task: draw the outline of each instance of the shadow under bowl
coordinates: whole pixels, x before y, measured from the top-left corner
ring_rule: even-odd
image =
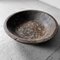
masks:
[[[17,41],[24,43],[31,43],[35,44],[47,41],[51,39],[53,36],[54,38],[54,36],[56,33],[58,29],[58,24],[54,18],[52,16],[45,12],[36,10],[26,10],[24,11],[18,12],[9,17],[5,22],[4,26],[5,30],[9,36],[16,40]]]

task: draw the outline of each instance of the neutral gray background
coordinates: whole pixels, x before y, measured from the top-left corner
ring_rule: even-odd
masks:
[[[23,1],[19,2],[21,1],[15,2],[13,2],[9,1],[11,2],[6,1],[6,2],[1,1],[0,4],[0,60],[60,60],[60,10],[51,6],[48,5],[39,1]],[[59,29],[57,34],[54,38],[47,42],[43,44],[34,45],[30,45],[24,44],[17,42],[11,38],[5,33],[3,25],[4,25],[4,21],[8,18],[7,17],[16,12],[24,10],[28,10],[26,9],[32,9],[41,10],[46,12],[52,15],[57,21],[59,25]]]
[[[60,0],[0,0],[1,1],[41,1],[53,6],[59,8],[60,10]]]

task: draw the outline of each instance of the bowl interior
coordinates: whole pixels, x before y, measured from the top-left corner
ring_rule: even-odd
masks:
[[[25,11],[17,13],[13,15],[8,19],[7,23],[7,27],[10,32],[15,35],[19,37],[19,38],[31,40],[33,41],[34,40],[42,40],[50,37],[54,32],[56,28],[56,23],[54,19],[48,14],[40,11],[30,10],[26,11]]]

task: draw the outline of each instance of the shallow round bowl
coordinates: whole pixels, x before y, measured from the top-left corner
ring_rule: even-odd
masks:
[[[6,31],[8,35],[17,41],[24,43],[32,43],[37,44],[35,43],[40,43],[50,40],[53,36],[54,38],[55,33],[56,34],[58,27],[58,25],[55,19],[49,14],[42,11],[34,10],[27,10],[19,12],[18,12],[9,17],[5,22],[4,27],[5,27],[5,31]]]

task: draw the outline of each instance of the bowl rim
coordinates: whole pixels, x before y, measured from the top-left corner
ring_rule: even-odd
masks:
[[[9,16],[8,17],[5,21],[4,24],[4,29],[5,31],[10,37],[19,42],[26,43],[35,43],[33,44],[44,42],[49,40],[55,36],[58,30],[58,24],[56,20],[53,16],[46,12],[38,10],[32,10],[28,9],[30,10],[23,10],[15,13]],[[10,32],[7,26],[7,22],[9,19],[10,18],[14,15],[22,12],[26,12],[27,11],[33,11],[42,12],[48,15],[55,21],[56,27],[52,35],[44,39],[43,39],[36,41],[37,40],[31,41],[27,39],[21,38]]]

